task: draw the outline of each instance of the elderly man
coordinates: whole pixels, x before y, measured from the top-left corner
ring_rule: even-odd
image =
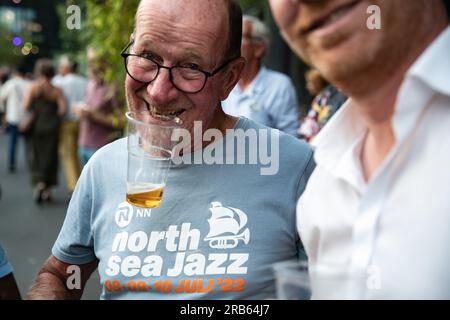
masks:
[[[269,30],[265,24],[256,17],[248,16],[243,16],[243,32],[241,48],[242,55],[246,60],[246,65],[243,71],[238,85],[233,89],[228,98],[223,103],[223,108],[226,113],[235,116],[244,116],[269,127],[278,129],[295,136],[299,126],[299,110],[296,92],[291,79],[287,76],[281,73],[266,68],[262,63],[262,61],[267,52],[270,45],[270,35]]]
[[[125,83],[129,110],[147,113],[149,122],[165,126],[177,117],[184,131],[194,134],[194,148],[185,150],[182,156],[197,155],[228,141],[232,131],[265,130],[267,136],[278,136],[271,145],[279,145],[279,172],[272,175],[260,175],[261,164],[252,165],[238,164],[234,165],[174,163],[168,174],[168,180],[160,207],[149,210],[136,208],[125,202],[127,153],[126,140],[119,140],[98,151],[84,169],[69,207],[66,220],[49,258],[28,295],[30,299],[79,298],[90,274],[98,267],[103,287],[102,299],[261,299],[275,296],[272,263],[295,258],[301,253],[301,244],[295,230],[295,205],[313,168],[312,152],[306,144],[276,130],[266,128],[247,119],[227,116],[220,105],[238,81],[245,62],[240,53],[242,14],[235,1],[185,0],[142,0],[136,15],[136,30],[122,54],[125,59],[128,76]],[[208,132],[227,134],[215,141],[198,141],[195,131],[199,123]],[[80,269],[80,289],[74,289],[72,273]],[[225,151],[227,159],[243,154],[234,154],[233,149]]]
[[[354,285],[329,288],[327,292],[334,297],[367,298],[450,299],[450,197],[450,171],[446,169],[450,160],[450,105],[450,27],[443,0],[384,0],[366,1],[330,0],[304,1],[270,0],[272,10],[286,40],[302,59],[313,65],[332,83],[351,98],[327,125],[314,142],[317,167],[298,205],[298,228],[312,268],[318,271],[318,276],[327,276],[321,270],[349,275],[355,280]]]

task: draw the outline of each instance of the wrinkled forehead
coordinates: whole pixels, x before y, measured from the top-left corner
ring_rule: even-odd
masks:
[[[155,36],[164,40],[168,43],[172,41],[184,41],[191,38],[193,42],[202,42],[206,45],[211,44],[226,43],[228,32],[228,13],[225,1],[219,0],[142,0],[136,14],[136,40],[141,36]]]

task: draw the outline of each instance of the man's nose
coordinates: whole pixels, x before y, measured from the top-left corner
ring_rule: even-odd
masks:
[[[172,101],[177,98],[179,92],[177,88],[175,88],[170,79],[170,70],[163,68],[161,68],[158,75],[155,80],[152,81],[147,87],[147,91],[153,103],[160,104],[165,104]]]

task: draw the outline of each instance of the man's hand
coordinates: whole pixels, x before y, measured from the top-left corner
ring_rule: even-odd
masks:
[[[55,256],[51,256],[44,264],[39,272],[36,280],[27,295],[27,298],[31,300],[73,300],[80,299],[87,281],[91,275],[96,269],[98,264],[97,260],[85,265],[76,265],[80,268],[81,274],[81,289],[72,289],[68,288],[68,278],[72,276],[71,269],[72,265],[61,262]]]
[[[72,113],[79,117],[79,118],[84,119],[89,118],[91,114],[91,112],[84,103],[78,103],[80,104],[76,104],[73,106]]]

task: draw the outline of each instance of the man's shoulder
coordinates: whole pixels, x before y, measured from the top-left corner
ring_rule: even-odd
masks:
[[[122,138],[108,144],[96,151],[88,163],[92,166],[96,166],[99,165],[104,167],[106,165],[114,166],[118,162],[126,161],[127,151],[127,138]]]
[[[308,155],[309,156],[312,152],[310,145],[303,140],[297,138],[289,134],[283,132],[277,129],[268,127],[264,125],[249,119],[245,118],[241,118],[241,121],[245,121],[242,127],[246,130],[250,129],[258,131],[266,131],[267,139],[270,139],[273,143],[273,138],[271,137],[276,137],[276,141],[278,142],[280,153],[281,158],[288,156],[292,156],[293,158],[297,158],[300,156]]]
[[[267,82],[271,83],[271,85],[284,86],[293,86],[293,83],[290,77],[287,75],[278,71],[266,68],[265,70],[266,72],[266,78]]]
[[[64,80],[64,78],[62,75],[58,74],[56,75],[52,78],[52,83],[56,82],[60,82],[63,78]]]
[[[67,77],[67,81],[70,82],[77,84],[87,85],[87,79],[84,77],[80,75],[76,74],[70,74],[65,77]]]
[[[118,152],[122,152],[127,151],[127,140],[126,138],[122,138],[117,140],[116,140],[104,146],[97,151],[96,154],[100,157],[110,156],[115,154]]]
[[[11,89],[10,88],[14,86],[16,82],[16,79],[14,78],[12,78],[8,80],[2,85],[4,86],[1,86],[1,90],[3,91],[7,91]]]
[[[27,79],[24,78],[20,80],[21,84],[27,86],[31,84],[33,82]]]

